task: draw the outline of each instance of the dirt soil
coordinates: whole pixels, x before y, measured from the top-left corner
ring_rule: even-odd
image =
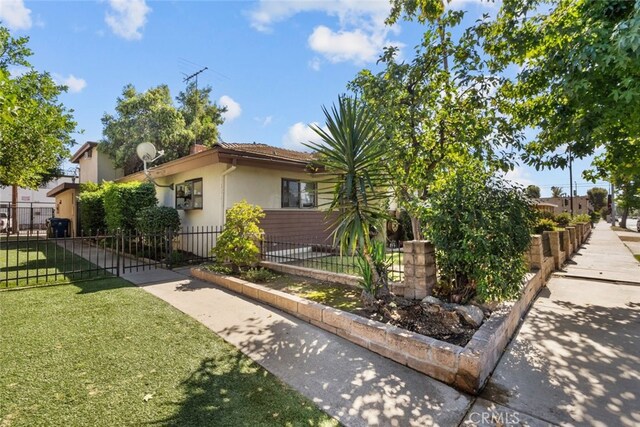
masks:
[[[463,347],[468,343],[478,328],[469,324],[457,313],[452,309],[436,305],[428,304],[413,300],[409,300],[402,298],[389,296],[377,301],[374,307],[357,311],[358,314],[380,322],[389,324],[420,334]]]

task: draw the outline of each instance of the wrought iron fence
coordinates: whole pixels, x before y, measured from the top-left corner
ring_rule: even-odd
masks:
[[[22,236],[0,236],[0,288],[51,283],[60,283],[101,277],[158,268],[172,268],[204,262],[215,258],[210,252],[223,228],[216,226],[203,226],[201,227],[184,227],[177,231],[169,230],[163,232],[149,233],[138,231],[88,231],[76,237],[65,237],[54,238],[39,234]]]
[[[12,234],[15,224],[17,234],[45,234],[47,227],[47,220],[55,216],[55,212],[54,205],[50,203],[19,203],[14,205],[10,202],[0,202],[0,217],[4,220],[0,226],[0,233],[7,234]]]
[[[358,265],[358,256],[354,254],[341,253],[338,247],[332,244],[332,240],[322,237],[298,236],[267,236],[263,240],[261,244],[261,256],[263,260],[272,262],[299,266],[319,270],[360,276],[360,271]],[[402,281],[404,277],[403,254],[402,248],[386,248],[386,258],[388,265],[388,273],[390,281]]]

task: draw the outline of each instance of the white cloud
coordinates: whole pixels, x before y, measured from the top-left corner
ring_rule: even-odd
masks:
[[[84,79],[75,77],[74,75],[70,74],[67,78],[63,80],[63,84],[68,87],[71,93],[78,93],[82,91],[87,85],[86,81]]]
[[[31,14],[31,10],[25,7],[23,0],[0,0],[0,21],[9,28],[13,30],[25,30],[31,28],[32,24]]]
[[[375,61],[382,52],[383,47],[389,45],[403,46],[403,44],[390,42],[386,38],[386,31],[376,31],[368,33],[360,29],[349,31],[341,31],[335,32],[325,26],[317,26],[309,37],[308,41],[311,49],[321,54],[330,61],[334,63],[348,61],[352,61],[358,64]]]
[[[305,151],[309,151],[309,148],[303,145],[303,143],[313,142],[321,144],[322,140],[318,134],[310,127],[311,125],[318,126],[324,131],[328,131],[327,126],[321,126],[316,121],[308,125],[301,122],[298,122],[291,126],[283,137],[282,142],[283,147],[294,150]]]
[[[271,124],[273,119],[273,116],[269,116],[265,117],[254,117],[254,121],[255,121],[265,127]]]
[[[308,64],[309,68],[310,68],[315,71],[319,71],[321,66],[321,63],[320,58],[316,57],[315,57],[309,61]]]
[[[531,175],[525,168],[521,167],[515,167],[514,169],[504,174],[503,178],[506,180],[517,183],[525,187],[529,185],[535,185],[535,183],[532,179]]]
[[[223,118],[224,116],[226,122],[230,122],[240,116],[242,111],[240,104],[227,95],[222,95],[219,100],[219,104],[227,108],[227,112],[223,113]]]
[[[357,25],[364,20],[371,21],[376,27],[384,27],[384,22],[390,11],[390,2],[384,1],[340,0],[278,0],[274,1],[268,0],[261,0],[256,8],[249,12],[249,17],[252,27],[260,31],[266,32],[270,31],[275,23],[288,19],[297,14],[307,12],[323,12],[329,15],[338,17],[341,26],[350,25]]]
[[[66,78],[60,75],[54,74],[54,80],[59,84],[64,85],[68,87],[70,93],[78,93],[82,91],[87,85],[86,81],[84,79],[76,77],[72,74],[66,77]]]
[[[152,10],[147,5],[145,0],[108,0],[113,13],[107,12],[104,20],[115,34],[127,40],[138,40],[142,38],[141,28],[144,26],[147,20],[146,16]]]
[[[252,27],[260,31],[270,32],[275,24],[290,18],[296,14],[308,12],[319,12],[338,18],[339,29],[332,29],[324,25],[316,27],[308,38],[309,47],[333,63],[348,61],[352,61],[358,64],[375,61],[382,52],[383,47],[391,45],[402,47],[400,43],[390,41],[387,36],[391,33],[396,33],[400,30],[397,25],[390,27],[386,26],[384,22],[390,11],[390,3],[386,1],[338,0],[277,1],[261,0],[256,8],[249,13],[249,17]],[[307,64],[314,70],[319,70],[320,62],[318,58],[314,58]]]

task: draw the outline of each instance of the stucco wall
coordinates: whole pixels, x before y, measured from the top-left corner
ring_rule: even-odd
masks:
[[[319,178],[306,173],[285,171],[273,169],[261,168],[245,166],[239,166],[236,170],[227,176],[227,191],[226,204],[227,208],[232,206],[236,202],[246,199],[249,203],[260,205],[264,209],[281,209],[281,182],[283,178],[295,179],[305,181],[318,181]]]
[[[164,185],[172,183],[175,185],[182,183],[188,180],[202,178],[203,186],[203,209],[183,210],[179,210],[182,225],[186,227],[197,226],[215,226],[222,225],[222,190],[221,186],[222,180],[221,175],[229,166],[225,164],[213,164],[166,177],[156,179],[157,183]],[[168,188],[156,187],[157,198],[160,205],[166,206],[175,207],[175,191]]]
[[[76,222],[76,190],[68,190],[58,194],[55,198],[56,207],[55,210],[55,217],[60,218],[65,218],[71,220],[71,224],[70,228],[71,236],[75,236]]]

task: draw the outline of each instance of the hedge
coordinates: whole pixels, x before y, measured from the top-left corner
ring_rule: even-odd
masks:
[[[93,191],[89,191],[82,189],[78,198],[79,206],[80,222],[82,233],[87,234],[99,230],[103,230],[106,228],[104,204],[103,199],[104,191],[100,188]]]
[[[142,209],[137,215],[136,220],[137,230],[146,233],[163,232],[167,230],[171,230],[175,232],[179,231],[180,227],[180,218],[178,212],[175,208],[163,206],[153,206]]]
[[[109,229],[114,230],[119,228],[125,230],[132,230],[136,228],[136,219],[138,215],[143,209],[156,206],[157,202],[154,184],[147,182],[131,182],[118,184],[114,183],[105,183],[103,201],[104,199],[105,220],[106,224]]]

